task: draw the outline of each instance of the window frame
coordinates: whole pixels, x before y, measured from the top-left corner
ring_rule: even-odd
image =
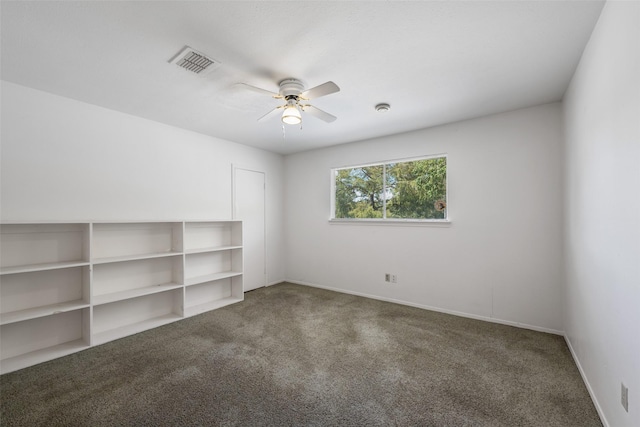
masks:
[[[435,226],[447,226],[451,224],[451,218],[449,200],[449,157],[447,153],[437,154],[380,161],[353,165],[338,166],[330,168],[330,204],[329,223],[334,224],[371,225],[402,225]],[[338,170],[361,168],[375,166],[383,166],[383,185],[386,185],[386,165],[393,163],[404,163],[422,160],[434,159],[437,158],[445,158],[447,167],[445,182],[446,193],[445,197],[446,209],[446,217],[441,219],[433,218],[386,218],[386,196],[383,200],[383,218],[335,218],[336,206],[336,178]],[[382,187],[384,193],[386,187]]]

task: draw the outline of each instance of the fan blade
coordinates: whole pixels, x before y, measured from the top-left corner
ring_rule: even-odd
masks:
[[[331,94],[340,91],[340,88],[336,84],[329,80],[328,82],[307,90],[301,93],[300,97],[309,100],[317,98]]]
[[[238,83],[238,85],[243,86],[243,87],[258,93],[267,94],[273,97],[279,99],[283,97],[280,94],[264,89],[244,83]]]
[[[328,123],[335,121],[338,118],[330,114],[311,105],[303,105],[301,107],[303,111],[307,113]]]
[[[279,111],[280,109],[284,107],[285,106],[279,106],[275,108],[262,116],[256,121],[260,122],[265,121],[272,117],[276,115],[275,113]]]

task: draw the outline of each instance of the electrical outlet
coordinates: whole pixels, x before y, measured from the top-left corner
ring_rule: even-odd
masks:
[[[389,273],[385,273],[385,282],[390,282],[391,280],[391,275]]]
[[[621,403],[624,408],[627,413],[628,411],[628,389],[623,382],[622,384],[621,382]]]
[[[391,275],[391,282],[393,283],[397,283],[397,276],[395,275]]]

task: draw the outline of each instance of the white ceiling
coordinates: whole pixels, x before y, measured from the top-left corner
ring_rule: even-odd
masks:
[[[366,1],[283,1],[211,1],[75,2],[67,1],[1,1],[2,79],[7,81],[206,134],[284,154],[423,128],[503,111],[561,100],[602,8],[603,1]],[[240,81],[277,92],[280,79],[298,77],[309,88],[331,80],[341,87],[341,92],[314,100],[313,104],[339,118],[328,124],[306,114],[302,126],[286,126],[285,133],[277,117],[259,124],[256,119],[279,104],[277,100],[239,87]],[[218,60],[223,65],[203,78],[168,62],[185,44]],[[383,102],[391,104],[391,110],[384,114],[375,112],[374,105]]]

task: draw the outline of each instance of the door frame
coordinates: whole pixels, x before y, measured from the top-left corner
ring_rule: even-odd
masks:
[[[236,186],[237,179],[236,178],[236,171],[241,170],[263,174],[264,180],[263,202],[264,210],[263,224],[264,234],[264,257],[265,255],[264,264],[264,287],[267,287],[268,279],[268,256],[267,247],[268,249],[267,240],[267,199],[266,195],[267,183],[267,172],[262,170],[232,163],[231,171],[232,197],[231,196],[232,219],[237,219],[237,208],[236,203],[237,199],[236,192],[237,191]],[[244,234],[243,236],[243,247],[244,245]]]

